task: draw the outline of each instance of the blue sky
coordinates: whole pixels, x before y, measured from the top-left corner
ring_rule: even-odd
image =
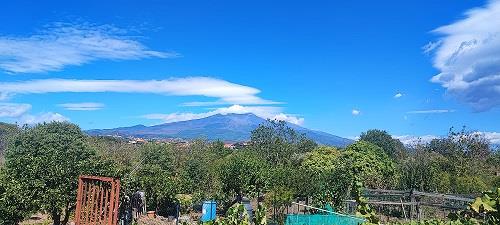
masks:
[[[500,21],[500,1],[448,1],[366,1],[362,2],[342,1],[91,1],[76,3],[64,1],[48,1],[41,5],[36,1],[12,1],[4,3],[0,9],[0,63],[0,121],[26,123],[55,120],[69,120],[80,125],[83,129],[104,128],[142,124],[149,125],[202,117],[220,113],[242,113],[251,112],[263,117],[282,119],[310,128],[348,137],[354,137],[371,128],[384,129],[396,136],[445,135],[451,126],[466,126],[473,130],[484,132],[494,141],[500,141]]]

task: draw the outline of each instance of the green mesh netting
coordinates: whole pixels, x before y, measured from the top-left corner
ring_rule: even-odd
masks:
[[[362,223],[365,221],[364,219],[346,215],[338,214],[328,214],[324,215],[320,214],[288,214],[286,218],[286,225],[357,225]]]

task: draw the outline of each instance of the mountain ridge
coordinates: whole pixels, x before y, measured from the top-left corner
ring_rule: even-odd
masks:
[[[87,130],[86,133],[90,135],[97,136],[115,135],[120,136],[158,139],[169,138],[178,138],[190,140],[198,138],[205,138],[209,140],[220,140],[228,142],[240,142],[249,140],[251,132],[261,124],[266,122],[266,120],[251,113],[241,114],[229,113],[231,114],[217,114],[203,118],[184,121],[180,121],[150,126],[138,125],[127,127],[122,127],[107,129],[97,129]],[[343,147],[353,142],[352,140],[333,135],[325,132],[312,130],[293,124],[287,123],[288,126],[310,138],[320,144],[341,147]]]

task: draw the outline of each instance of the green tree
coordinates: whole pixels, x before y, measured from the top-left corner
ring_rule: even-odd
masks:
[[[265,123],[260,125],[251,133],[250,148],[263,156],[270,164],[274,165],[292,163],[294,158],[301,154],[303,154],[312,150],[316,147],[316,143],[302,134],[298,133],[293,129],[287,126],[286,122],[280,121],[269,120]]]
[[[61,216],[64,215],[63,224],[68,221],[70,212],[73,210],[76,200],[76,193],[78,176],[83,174],[98,175],[107,171],[102,169],[103,164],[99,163],[95,152],[89,149],[85,141],[85,136],[78,126],[65,122],[51,122],[37,125],[33,127],[26,127],[17,135],[12,143],[8,148],[6,152],[6,174],[16,182],[16,190],[23,192],[21,202],[25,204],[33,204],[36,210],[43,210],[48,212],[56,225],[61,224]],[[27,205],[22,208],[30,208]]]
[[[365,132],[361,133],[360,138],[361,141],[369,142],[378,146],[382,148],[387,155],[394,159],[399,159],[403,157],[405,153],[405,148],[403,144],[402,144],[400,140],[394,138],[384,130],[373,129]]]
[[[348,172],[352,178],[352,181],[356,182],[360,181],[369,188],[384,188],[389,187],[394,184],[396,180],[395,174],[395,164],[384,151],[382,148],[371,143],[363,141],[358,141],[346,147],[341,157],[341,161],[346,165],[346,172]]]
[[[26,217],[34,211],[34,205],[29,201],[25,201],[27,198],[24,196],[26,193],[18,182],[10,177],[0,167],[0,225],[12,225],[16,224]]]
[[[295,183],[297,186],[298,194],[302,197],[312,197],[312,204],[323,208],[327,203],[332,205],[337,209],[341,208],[348,193],[348,188],[351,183],[351,178],[349,173],[346,173],[346,166],[341,159],[342,151],[332,147],[320,146],[313,151],[306,154],[301,165],[301,170],[297,174],[299,175]]]
[[[244,150],[235,152],[218,161],[215,168],[216,174],[222,186],[221,188],[221,192],[226,194],[228,199],[231,200],[229,206],[236,202],[240,202],[243,196],[247,196],[254,197],[264,190],[265,186],[265,172],[267,169],[265,162],[255,152]]]
[[[420,145],[416,145],[408,157],[401,161],[400,166],[400,188],[406,190],[415,189],[421,191],[426,191],[447,193],[451,191],[451,178],[449,174],[445,169],[449,163],[449,160],[445,157],[438,153],[424,150],[425,146]]]
[[[220,141],[216,141],[211,143],[201,140],[197,140],[188,147],[188,153],[185,159],[180,162],[180,172],[181,192],[193,194],[195,201],[200,200],[203,198],[213,198],[218,195],[219,187],[217,176],[214,171],[214,163],[230,154],[232,150],[225,148],[223,143]],[[179,150],[175,152],[182,151]]]
[[[126,185],[130,192],[140,190],[146,192],[146,198],[147,208],[151,210],[156,210],[159,215],[164,215],[168,212],[163,211],[169,205],[176,201],[175,196],[177,192],[176,186],[177,182],[174,175],[174,161],[172,145],[160,143],[150,143],[145,145],[140,149],[141,153],[141,161],[136,167],[137,169],[130,176],[132,177],[126,179],[127,183]]]

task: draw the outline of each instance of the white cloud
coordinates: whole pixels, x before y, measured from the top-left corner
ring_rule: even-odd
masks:
[[[401,135],[399,136],[393,136],[393,138],[395,138],[399,139],[402,143],[406,145],[419,144],[423,144],[428,143],[434,139],[442,138],[442,137],[434,135],[425,135],[421,136],[407,135]],[[496,132],[489,132],[477,131],[479,132],[474,132],[474,133],[482,135],[486,139],[492,144],[499,145],[500,143],[500,133]]]
[[[299,125],[303,125],[304,119],[291,115],[282,113],[280,107],[264,106],[249,106],[233,105],[229,107],[218,108],[208,112],[200,113],[181,113],[159,114],[150,114],[144,115],[141,117],[148,119],[162,120],[162,122],[167,123],[190,120],[203,118],[218,114],[226,115],[231,113],[238,114],[252,113],[262,118],[269,119],[283,120],[284,121]]]
[[[17,123],[31,125],[46,122],[60,121],[58,122],[65,121],[69,121],[69,119],[58,113],[48,112],[46,113],[41,113],[36,115],[26,114],[20,117],[20,118]]]
[[[294,124],[298,125],[302,125],[304,122],[304,118],[301,118],[294,116],[282,113],[280,113],[271,118],[270,119],[282,121],[285,121]]]
[[[34,115],[29,113],[29,112],[32,107],[30,104],[8,103],[0,103],[0,118],[12,119],[12,122],[16,122],[21,125],[26,124],[30,125],[44,122],[59,121],[69,121],[69,119],[58,113],[49,112],[45,113],[42,113]]]
[[[489,140],[491,144],[500,145],[500,133],[498,132],[474,132],[484,136],[487,140]]]
[[[448,93],[454,96],[459,100],[469,105],[476,111],[485,111],[500,105],[500,1],[491,1],[484,7],[471,9],[465,13],[465,18],[448,25],[437,28],[434,32],[442,35],[441,39],[438,41],[439,45],[429,49],[435,49],[435,55],[433,64],[441,72],[433,77],[430,81],[441,84],[446,89]]]
[[[446,113],[450,113],[455,112],[455,110],[443,109],[433,109],[431,110],[423,110],[409,111],[405,113],[410,114],[435,114]]]
[[[358,109],[353,109],[351,113],[353,116],[357,116],[361,114],[361,111],[357,110]]]
[[[439,136],[431,135],[416,136],[410,135],[406,135],[394,136],[393,134],[393,138],[399,139],[404,145],[421,144],[423,144],[428,143],[434,139],[439,138],[440,138]]]
[[[152,57],[166,58],[171,57],[176,57],[177,53],[168,53],[149,50],[148,48],[138,41],[127,35],[125,31],[109,25],[77,24],[56,23],[46,27],[44,30],[27,37],[7,36],[0,36],[0,68],[11,73],[34,73],[60,70],[69,65],[81,65],[93,61],[102,59],[115,60],[123,60],[138,59]]]
[[[174,78],[163,80],[83,80],[55,79],[35,80],[16,82],[6,82],[0,83],[0,96],[4,96],[4,99],[17,94],[32,94],[55,93],[67,92],[80,93],[114,92],[121,93],[146,93],[181,96],[204,96],[217,98],[218,102],[222,102],[228,104],[277,104],[279,103],[263,99],[256,95],[261,91],[252,87],[233,83],[223,80],[207,77],[187,77],[185,78]]]
[[[398,94],[397,92],[394,96],[394,98],[399,98],[403,96],[403,94],[398,92]]]
[[[423,53],[429,53],[431,52],[441,45],[441,41],[437,41],[435,42],[430,42],[423,47],[422,46],[422,50],[425,52]]]
[[[103,108],[104,108],[104,104],[100,103],[92,102],[84,102],[80,103],[69,103],[59,104],[58,106],[62,107],[67,110],[80,111],[90,111],[99,110]]]
[[[3,117],[15,118],[20,116],[24,114],[30,110],[32,105],[28,104],[8,103],[0,103],[0,118]]]

